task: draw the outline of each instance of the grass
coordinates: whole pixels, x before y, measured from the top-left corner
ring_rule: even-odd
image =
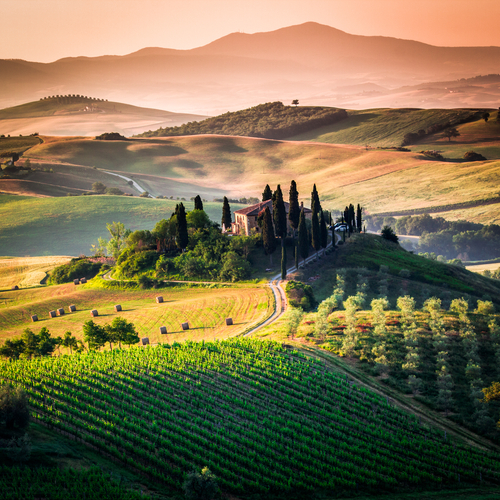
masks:
[[[0,339],[4,339],[19,336],[26,327],[36,332],[47,326],[52,336],[63,336],[67,330],[81,340],[83,323],[90,319],[90,310],[97,309],[100,315],[94,321],[99,324],[110,323],[117,315],[134,323],[140,336],[150,338],[151,343],[180,341],[188,339],[197,340],[210,340],[230,337],[240,333],[270,315],[273,302],[269,288],[249,285],[195,287],[182,285],[154,290],[107,289],[99,286],[100,279],[96,278],[90,284],[77,286],[69,284],[15,291],[0,292]],[[64,308],[67,314],[49,319],[48,311]],[[190,325],[191,330],[183,331],[180,324],[187,321]],[[226,317],[233,317],[234,326],[225,326]],[[36,313],[41,321],[32,324],[30,317]],[[166,326],[168,335],[160,335],[159,326]],[[157,304],[154,299],[160,295],[164,297],[164,304]],[[74,304],[77,308],[76,313],[68,313],[68,306]],[[120,304],[124,310],[118,313],[114,311],[114,304]]]
[[[0,290],[12,287],[16,285],[22,288],[26,288],[39,286],[46,277],[48,272],[57,266],[68,262],[70,258],[63,256],[51,256],[49,257],[6,258],[0,259]]]
[[[2,220],[0,231],[0,255],[17,256],[72,255],[89,254],[91,245],[97,243],[98,237],[110,238],[105,224],[115,221],[123,222],[126,228],[133,230],[142,229],[152,229],[159,220],[170,217],[179,201],[173,200],[157,200],[134,197],[112,196],[103,195],[97,196],[49,198],[39,198],[8,195],[0,195],[0,216]],[[204,204],[205,210],[212,220],[220,222],[222,211],[222,203],[209,202]],[[187,211],[193,208],[193,202],[184,201]],[[239,205],[233,205],[232,210],[238,209]]]
[[[21,154],[34,146],[39,144],[42,140],[38,137],[30,136],[24,136],[22,137],[0,137],[0,153],[5,152],[16,152]]]

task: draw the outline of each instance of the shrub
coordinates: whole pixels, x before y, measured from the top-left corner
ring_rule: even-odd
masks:
[[[141,272],[154,268],[159,257],[159,255],[155,250],[150,250],[139,252],[130,252],[128,248],[126,251],[121,254],[117,261],[120,266],[120,273],[127,277],[132,277]],[[122,259],[122,255],[126,255],[126,259]]]
[[[92,262],[85,258],[73,258],[68,264],[64,264],[55,268],[50,274],[49,281],[48,279],[49,284],[59,284],[71,282],[75,279],[79,279],[83,277],[90,279],[96,276],[99,272],[101,268],[101,263]]]
[[[9,384],[0,386],[0,423],[9,429],[23,429],[27,427],[29,423],[29,416],[28,401],[25,391],[20,387],[14,387]]]
[[[464,154],[463,158],[468,161],[483,161],[487,160],[484,156],[480,154],[473,151],[469,151]]]
[[[301,282],[291,280],[287,283],[285,291],[289,302],[291,306],[296,307],[301,307],[303,310],[308,311],[312,309],[316,306],[317,302],[314,296],[312,287]]]

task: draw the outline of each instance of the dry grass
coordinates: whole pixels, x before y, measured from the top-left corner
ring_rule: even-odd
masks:
[[[492,272],[498,270],[496,269],[500,268],[500,263],[494,263],[490,264],[481,264],[466,266],[466,269],[470,271],[478,273],[482,273],[483,271],[488,270]]]

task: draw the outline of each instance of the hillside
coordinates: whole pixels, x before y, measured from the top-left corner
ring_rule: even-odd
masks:
[[[428,490],[499,483],[500,465],[496,455],[460,442],[395,406],[391,400],[354,384],[319,361],[276,343],[238,339],[224,342],[189,343],[76,355],[0,364],[0,373],[4,379],[21,384],[29,394],[31,406],[36,419],[59,431],[78,436],[81,441],[134,468],[147,473],[147,478],[174,492],[179,491],[186,472],[208,466],[216,475],[221,489],[227,494],[298,498],[315,494],[352,496],[353,490],[365,494],[403,492],[416,488]]]
[[[0,133],[7,135],[31,134],[37,132],[42,135],[75,136],[93,136],[106,132],[114,131],[128,136],[140,133],[153,127],[178,126],[184,123],[206,118],[205,116],[183,113],[176,113],[155,109],[139,107],[121,103],[83,96],[60,96],[45,97],[39,100],[8,108],[0,109]]]

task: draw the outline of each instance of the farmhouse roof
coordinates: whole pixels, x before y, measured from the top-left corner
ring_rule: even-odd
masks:
[[[234,214],[250,216],[256,216],[262,212],[267,206],[272,212],[272,207],[273,203],[272,200],[266,200],[266,201],[240,209],[234,212]],[[286,214],[289,212],[289,203],[284,201]],[[311,213],[311,209],[304,207],[304,213]]]

